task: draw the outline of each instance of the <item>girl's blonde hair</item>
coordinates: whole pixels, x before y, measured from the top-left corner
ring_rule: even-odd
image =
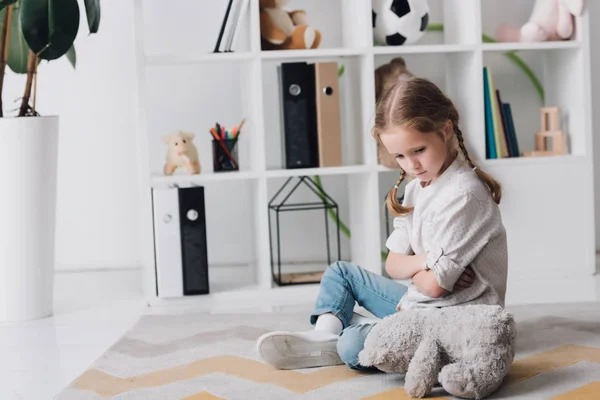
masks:
[[[451,122],[454,135],[452,146],[449,151],[458,149],[468,164],[486,186],[495,202],[499,204],[501,199],[501,185],[490,175],[483,171],[473,163],[465,146],[463,134],[459,127],[459,114],[451,100],[431,81],[421,78],[412,78],[404,81],[399,81],[382,94],[377,103],[373,133],[377,141],[381,144],[380,135],[393,127],[398,126],[411,129],[415,129],[424,134],[435,133],[441,134],[447,122]],[[400,176],[394,187],[388,194],[386,204],[390,212],[397,216],[404,216],[412,211],[412,207],[404,207],[397,200],[397,189],[406,177],[406,172],[401,170]]]

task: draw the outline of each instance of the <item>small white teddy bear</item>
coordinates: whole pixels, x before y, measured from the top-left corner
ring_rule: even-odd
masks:
[[[449,394],[463,398],[480,399],[488,396],[499,388],[514,358],[517,333],[513,316],[498,306],[476,305],[447,307],[438,309],[417,309],[401,311],[385,318],[371,329],[365,341],[364,348],[359,354],[359,363],[364,366],[374,366],[382,371],[406,373],[404,391],[411,397],[423,397],[430,393],[438,381]]]
[[[164,175],[172,175],[177,168],[180,167],[190,174],[199,174],[201,169],[198,157],[198,152],[193,142],[195,135],[192,133],[178,131],[170,134],[162,138],[162,141],[168,145],[168,148],[166,158],[166,163],[164,166]]]

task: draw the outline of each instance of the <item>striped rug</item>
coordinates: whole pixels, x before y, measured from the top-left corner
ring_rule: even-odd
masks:
[[[293,371],[277,370],[261,361],[255,351],[255,340],[265,332],[284,329],[309,330],[308,320],[309,306],[282,309],[272,312],[246,312],[233,314],[185,313],[166,312],[144,316],[118,341],[67,387],[56,396],[57,400],[111,399],[116,400],[184,399],[190,400],[227,399],[365,399],[373,400],[408,399],[403,390],[403,374],[360,373],[341,366]],[[516,358],[504,383],[490,399],[535,399],[586,400],[600,399],[600,303],[507,307],[515,316],[519,335]],[[430,398],[453,398],[440,388]]]

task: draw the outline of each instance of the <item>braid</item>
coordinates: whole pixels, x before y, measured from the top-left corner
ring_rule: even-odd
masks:
[[[456,136],[459,148],[462,154],[466,160],[470,168],[472,168],[472,169],[476,167],[469,155],[465,145],[463,136],[462,132],[456,123],[455,125],[454,123],[455,129],[454,127],[455,136]]]
[[[460,150],[465,159],[468,163],[469,167],[473,169],[481,181],[485,184],[493,198],[496,203],[499,204],[501,199],[502,193],[501,185],[490,175],[486,173],[474,164],[469,155],[465,145],[463,135],[461,130],[460,130],[456,121],[452,121],[454,126],[454,131],[458,144]]]
[[[398,216],[404,216],[411,212],[413,208],[402,206],[398,201],[397,195],[397,191],[401,184],[404,180],[406,176],[406,172],[402,169],[400,175],[395,185],[388,194],[386,201],[386,205],[388,209],[393,215]]]

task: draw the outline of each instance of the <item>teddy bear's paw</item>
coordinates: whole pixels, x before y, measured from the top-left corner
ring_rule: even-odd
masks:
[[[315,28],[311,27],[307,27],[305,31],[304,32],[304,42],[307,49],[311,48],[315,42],[316,40],[316,33]]]
[[[479,394],[471,373],[468,366],[464,365],[462,366],[458,364],[451,364],[444,367],[440,373],[438,379],[446,391],[450,394],[457,397],[473,399],[479,398]]]
[[[522,42],[538,42],[545,41],[549,38],[549,34],[540,26],[534,23],[529,22],[521,27],[520,34]]]
[[[309,26],[301,25],[296,27],[295,31],[292,34],[290,39],[291,43],[291,47],[295,49],[310,49],[315,42],[316,38],[316,32],[314,28]]]
[[[424,385],[422,381],[420,382],[417,381],[412,383],[408,382],[405,383],[404,389],[407,395],[412,398],[423,398],[429,393],[430,389],[425,385]]]

